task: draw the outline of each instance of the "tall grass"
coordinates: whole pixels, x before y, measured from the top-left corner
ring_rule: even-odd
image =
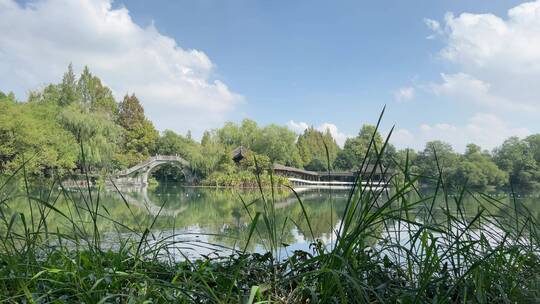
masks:
[[[511,201],[513,212],[500,216],[488,210],[506,210],[507,203],[483,193],[472,194],[464,184],[458,196],[450,196],[444,186],[442,168],[433,176],[416,176],[410,172],[408,162],[395,164],[396,170],[391,172],[381,165],[391,132],[380,148],[372,138],[362,164],[374,164],[372,171],[358,171],[355,185],[350,191],[344,212],[332,232],[331,242],[327,245],[315,238],[310,217],[299,194],[291,189],[301,207],[304,223],[294,222],[292,218],[276,216],[274,187],[265,191],[258,176],[259,198],[249,202],[239,197],[239,203],[251,219],[247,236],[240,248],[223,248],[215,244],[186,241],[176,234],[163,238],[156,237],[154,226],[161,212],[133,227],[113,219],[99,197],[89,186],[75,195],[58,182],[52,182],[47,190],[34,194],[28,183],[24,184],[24,196],[30,209],[30,219],[24,213],[11,210],[10,205],[18,192],[9,190],[16,178],[11,177],[0,186],[0,302],[9,303],[326,303],[540,303],[540,244],[538,219],[515,199]],[[313,251],[288,253],[283,250],[285,227],[290,223],[297,226],[307,225]],[[196,246],[222,249],[230,254],[186,259],[179,262],[171,256],[192,250]],[[98,222],[109,221],[119,235],[127,235],[111,247],[104,243]],[[364,187],[360,181],[372,179],[377,169],[385,171],[390,188]],[[424,177],[437,180],[435,192],[427,197],[415,188],[416,182]],[[249,253],[246,248],[257,236],[267,254]],[[69,227],[51,229],[51,214],[64,219]],[[474,196],[478,207],[472,214],[463,204],[466,196]],[[61,199],[70,202],[67,211],[56,206]],[[26,182],[24,163],[18,173]],[[124,198],[126,212],[135,215]]]

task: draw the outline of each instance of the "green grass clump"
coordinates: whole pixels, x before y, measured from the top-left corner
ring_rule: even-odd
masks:
[[[25,184],[30,216],[8,209],[13,198],[8,190],[11,181],[6,181],[0,189],[0,302],[11,303],[341,303],[540,303],[540,243],[538,219],[515,199],[510,201],[512,212],[508,212],[508,204],[486,194],[469,192],[464,184],[459,195],[450,197],[444,187],[442,169],[433,177],[411,175],[406,164],[396,164],[398,170],[385,172],[392,187],[383,189],[362,187],[360,181],[369,179],[375,172],[359,172],[356,185],[350,192],[344,211],[333,232],[331,244],[324,244],[314,236],[312,223],[300,196],[296,195],[304,216],[303,222],[295,222],[290,218],[276,216],[274,187],[264,190],[260,177],[256,176],[260,191],[259,197],[249,202],[239,198],[239,203],[251,219],[246,239],[240,240],[241,248],[221,248],[233,254],[176,260],[179,249],[195,246],[218,248],[218,245],[176,240],[172,237],[157,239],[153,236],[154,224],[160,215],[130,228],[110,217],[108,211],[92,191],[81,190],[80,201],[75,201],[68,190],[55,191],[57,184],[53,184],[49,191],[34,195]],[[312,251],[283,252],[285,227],[290,222],[311,234]],[[129,235],[112,246],[102,241],[102,234],[97,223],[104,220],[110,221],[112,226]],[[377,148],[373,140],[363,161],[385,170],[380,164],[389,136],[384,145]],[[431,178],[437,185],[432,195],[424,196],[414,187],[420,178]],[[68,224],[63,228],[51,229],[50,214],[63,217]],[[257,237],[267,254],[248,253],[248,246]],[[472,212],[463,206],[464,198],[473,196],[479,207]],[[73,202],[67,212],[55,207],[60,196]],[[126,201],[126,212],[132,212]],[[270,174],[270,184],[276,182]]]

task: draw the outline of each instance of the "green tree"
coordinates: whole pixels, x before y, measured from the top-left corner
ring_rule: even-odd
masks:
[[[244,119],[241,124],[240,129],[240,135],[241,145],[251,150],[253,146],[260,130],[256,122],[252,120],[248,119]]]
[[[114,98],[111,90],[107,87],[103,85],[98,77],[92,75],[87,67],[85,67],[77,83],[77,93],[80,98],[81,103],[95,112],[101,112],[114,117],[118,114],[118,106]]]
[[[269,170],[273,168],[270,160],[267,156],[258,154],[250,150],[249,150],[239,164],[239,169],[243,170],[247,170],[255,174],[261,174],[265,173]]]
[[[200,152],[200,145],[192,139],[185,137],[170,130],[165,130],[162,134],[157,140],[156,153],[162,155],[178,155],[189,161],[192,161],[192,156]]]
[[[133,93],[132,96],[126,95],[121,103],[120,102],[119,108],[118,123],[127,130],[133,130],[140,127],[143,122],[146,118],[144,113],[144,109],[136,96]]]
[[[499,169],[493,160],[491,155],[486,151],[482,151],[480,146],[473,144],[468,144],[464,154],[456,167],[451,183],[456,186],[466,185],[473,188],[484,188],[488,186],[492,186],[497,187],[505,185],[508,178],[507,174],[503,171]]]
[[[47,103],[55,105],[59,105],[60,103],[62,91],[61,93],[61,85],[49,84],[41,91],[37,91],[31,92],[28,98],[28,102],[32,103],[33,102]]]
[[[64,74],[62,82],[60,85],[60,95],[59,104],[65,106],[69,105],[74,102],[80,99],[77,88],[77,82],[76,77],[74,73],[72,64],[70,63],[68,67],[68,71]]]
[[[8,174],[14,172],[26,161],[26,172],[31,175],[50,176],[61,175],[75,166],[75,161],[77,152],[74,138],[69,132],[65,131],[55,118],[57,109],[54,105],[41,103],[22,103],[0,102],[0,171]]]
[[[447,182],[454,173],[459,160],[459,155],[455,152],[450,144],[437,140],[433,141],[427,142],[423,151],[419,152],[414,164],[418,167],[419,174],[426,177],[432,177],[436,179],[425,180],[426,184],[432,185],[436,183],[436,180],[439,176],[439,168],[442,172],[443,181]]]
[[[377,157],[376,151],[382,149],[383,143],[382,137],[378,131],[376,133],[376,126],[364,124],[356,137],[347,139],[342,150],[338,152],[335,164],[336,167],[344,170],[359,169],[366,155],[371,162],[374,162]],[[367,152],[373,138],[373,144],[368,153]]]
[[[136,96],[133,93],[131,96],[126,95],[119,106],[118,121],[119,125],[123,127],[123,133],[122,148],[118,157],[119,162],[125,166],[130,166],[140,162],[148,157],[153,150],[154,152],[156,141],[160,135],[153,125],[145,116],[143,107]]]
[[[219,142],[226,146],[233,147],[234,147],[238,146],[242,144],[241,138],[240,129],[237,124],[236,124],[232,122],[226,122],[223,127],[217,130],[217,135]]]
[[[82,153],[79,153],[78,166],[81,170],[85,166],[91,170],[99,170],[103,169],[108,170],[112,169],[119,142],[120,129],[109,116],[104,113],[98,112],[91,112],[83,105],[79,103],[74,103],[62,110],[60,114],[59,119],[65,129],[70,131],[73,135],[78,143],[77,147],[81,146],[84,150],[84,160]]]
[[[206,146],[210,144],[212,140],[211,135],[209,131],[204,131],[201,141],[201,145]]]
[[[324,134],[310,126],[297,139],[297,147],[305,169],[317,171],[323,171],[328,169],[328,165],[332,165],[336,159],[339,148],[332,136],[329,130],[326,130]],[[327,163],[329,159],[330,163]],[[328,158],[327,155],[327,150],[328,152]]]
[[[501,146],[495,149],[494,154],[494,159],[497,165],[508,174],[510,183],[511,183],[515,186],[525,188],[534,188],[540,185],[540,170],[539,165],[535,159],[535,152],[531,148],[530,142],[534,142],[534,138],[532,137],[527,140],[521,140],[516,137],[511,137],[504,142]]]
[[[296,144],[296,134],[286,127],[274,125],[270,125],[260,129],[253,120],[244,119],[240,125],[230,122],[225,123],[223,127],[213,131],[204,133],[201,142],[204,147],[211,142],[214,145],[221,145],[220,150],[227,149],[231,150],[241,145],[252,150],[258,154],[267,156],[272,162],[276,162],[297,167],[303,165]]]
[[[244,119],[240,125],[232,122],[226,122],[222,128],[217,129],[215,133],[219,142],[224,145],[233,148],[237,147],[241,145],[249,149],[251,149],[258,136],[260,136],[261,129],[257,126],[256,122],[248,119]]]
[[[540,164],[540,134],[534,134],[534,135],[527,136],[524,141],[525,141],[533,155],[534,158],[537,164]]]
[[[408,148],[407,149],[397,150],[394,156],[395,166],[394,166],[397,170],[402,171],[408,170],[408,172],[413,174],[418,172],[418,168],[415,164],[417,163],[416,159],[418,155],[417,151],[412,149]]]
[[[6,103],[13,104],[17,102],[17,101],[13,92],[6,94],[0,91],[0,104],[2,103]]]
[[[210,132],[206,131],[203,135],[199,149],[197,153],[193,153],[190,159],[193,168],[198,175],[202,177],[206,177],[214,171],[218,170],[219,164],[221,162],[223,163],[225,157],[230,157],[232,162],[231,154],[231,150],[220,143],[214,139]]]
[[[477,164],[481,171],[484,176],[486,177],[487,183],[486,185],[476,185],[480,187],[485,186],[493,186],[497,187],[504,186],[508,181],[508,174],[499,168],[493,159],[493,156],[487,151],[482,151],[480,147],[474,144],[468,144],[465,153],[465,160],[472,163]]]
[[[268,156],[271,162],[275,162],[290,166],[301,167],[302,163],[300,155],[295,143],[296,143],[296,134],[286,127],[272,124],[261,129],[254,141],[252,149],[256,153]]]

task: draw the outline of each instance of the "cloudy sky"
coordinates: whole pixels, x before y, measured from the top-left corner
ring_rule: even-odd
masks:
[[[460,152],[468,142],[475,142],[490,150],[508,137],[540,132],[540,2],[484,0],[410,1],[312,1],[184,0],[180,1],[106,0],[40,0],[24,1],[0,0],[0,91],[14,91],[21,100],[30,91],[59,80],[71,61],[78,72],[85,64],[110,87],[118,98],[129,92],[139,96],[149,116],[160,130],[171,129],[183,133],[190,129],[197,136],[205,129],[219,127],[224,121],[251,118],[262,124],[275,123],[287,125],[298,132],[311,125],[322,130],[329,128],[341,144],[347,136],[355,135],[363,123],[375,123],[382,106],[387,105],[383,128],[387,130],[396,123],[393,141],[396,146],[421,149],[427,140],[440,139],[451,143]]]

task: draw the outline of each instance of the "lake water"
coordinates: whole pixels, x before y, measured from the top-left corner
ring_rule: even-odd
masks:
[[[265,252],[269,247],[270,238],[260,218],[258,229],[253,234],[250,243],[246,244],[250,231],[250,224],[257,211],[261,211],[264,207],[261,201],[252,202],[261,196],[258,190],[244,190],[189,187],[182,187],[178,185],[164,184],[151,189],[129,188],[121,189],[121,194],[115,190],[88,193],[83,190],[72,190],[65,192],[57,190],[36,192],[34,196],[44,198],[77,223],[91,225],[92,219],[89,212],[84,212],[85,207],[90,201],[90,194],[94,203],[99,202],[100,217],[98,224],[104,246],[116,247],[121,239],[137,240],[148,226],[151,232],[148,236],[149,243],[157,245],[167,245],[177,259],[202,255],[222,254],[229,252],[231,248],[247,250],[253,252]],[[327,244],[331,244],[346,205],[348,190],[317,190],[313,189],[299,193],[311,222],[314,237]],[[287,190],[275,194],[274,217],[279,229],[277,242],[282,249],[280,254],[286,255],[294,250],[310,251],[311,237],[301,206],[295,196]],[[517,196],[518,205],[526,206],[538,218],[540,214],[540,208],[538,195],[530,193]],[[12,212],[23,212],[28,219],[32,212],[36,214],[36,207],[31,211],[27,200],[22,197],[11,199],[6,207]],[[70,223],[61,216],[52,212],[49,216],[49,231],[61,230],[66,231],[72,230]],[[508,203],[502,209],[486,206],[493,215],[503,217],[514,210],[513,204]],[[463,204],[468,212],[473,215],[479,205],[474,196],[467,196]],[[508,194],[502,193],[492,194],[502,201],[509,202]],[[264,193],[269,198],[271,193]],[[75,204],[82,208],[74,208]]]

